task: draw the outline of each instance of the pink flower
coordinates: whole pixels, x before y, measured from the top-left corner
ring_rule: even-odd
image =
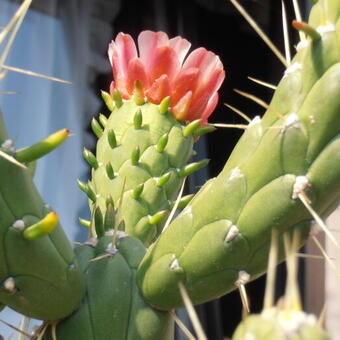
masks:
[[[136,81],[140,82],[144,95],[148,101],[158,104],[166,97],[170,95],[171,101],[170,110],[179,121],[192,121],[200,118],[203,125],[216,107],[218,100],[218,90],[225,77],[223,66],[218,56],[203,48],[196,49],[185,58],[191,45],[187,40],[180,37],[169,39],[166,33],[162,32],[142,31],[138,38],[138,54],[136,46],[131,36],[123,33],[118,34],[115,41],[111,42],[108,52],[113,71],[114,81],[111,85],[110,90],[117,89],[124,99],[130,99],[133,95]]]

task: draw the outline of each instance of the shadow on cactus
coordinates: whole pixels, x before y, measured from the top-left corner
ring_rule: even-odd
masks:
[[[215,127],[207,122],[218,101],[217,92],[225,76],[219,57],[201,47],[187,55],[191,43],[180,37],[169,39],[165,33],[144,31],[138,37],[138,50],[131,36],[122,33],[110,44],[109,53],[114,79],[108,92],[102,91],[102,97],[111,113],[108,118],[103,115],[91,121],[92,129],[98,140],[95,154],[84,148],[83,156],[91,167],[92,177],[88,183],[78,182],[79,187],[88,196],[92,220],[80,220],[89,230],[89,239],[73,251],[58,224],[56,214],[48,209],[41,200],[32,182],[30,164],[60,144],[65,138],[65,129],[24,150],[15,150],[1,123],[0,195],[2,249],[0,302],[27,315],[46,321],[34,336],[47,339],[95,339],[126,339],[135,340],[172,339],[175,315],[173,309],[212,300],[238,288],[246,305],[245,284],[265,273],[273,231],[281,244],[285,235],[299,232],[300,238],[295,250],[307,240],[314,220],[334,239],[321,221],[340,203],[340,52],[338,47],[340,4],[337,0],[320,0],[312,9],[309,24],[296,20],[293,26],[302,33],[294,60],[284,60],[287,68],[263,117],[255,117],[248,125],[221,173],[207,182],[195,196],[182,196],[185,177],[207,164],[207,160],[189,163],[195,141],[203,134],[213,131]],[[283,261],[285,253],[280,245],[277,261]],[[203,332],[196,328],[199,339],[205,339]],[[178,208],[184,209],[177,217],[172,218]],[[242,335],[235,335],[235,339],[249,339]],[[18,248],[21,255],[19,262],[15,254]],[[294,331],[288,338],[295,339]],[[45,256],[40,257],[43,248]]]

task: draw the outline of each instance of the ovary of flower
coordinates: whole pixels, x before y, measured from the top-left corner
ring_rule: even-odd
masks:
[[[111,85],[110,91],[117,89],[124,99],[128,99],[133,96],[134,86],[137,79],[141,84],[144,95],[148,101],[158,104],[168,95],[171,99],[171,111],[176,118],[181,121],[192,121],[200,118],[204,125],[218,103],[218,95],[217,91],[223,82],[225,75],[222,64],[218,56],[204,48],[199,48],[193,51],[186,57],[191,45],[187,40],[180,37],[169,39],[166,33],[162,32],[142,31],[138,38],[138,52],[135,44],[131,36],[120,32],[116,38],[109,46],[108,52],[113,71],[114,81]]]

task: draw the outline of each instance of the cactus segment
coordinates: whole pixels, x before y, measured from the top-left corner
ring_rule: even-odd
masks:
[[[165,134],[161,137],[160,138],[157,143],[157,150],[159,153],[164,152],[166,146],[168,142],[168,134]]]
[[[68,240],[58,224],[56,215],[45,206],[35,188],[29,171],[14,164],[0,157],[0,209],[1,213],[0,222],[0,235],[2,246],[0,250],[1,261],[0,268],[0,281],[3,285],[0,289],[0,302],[21,313],[34,318],[46,320],[56,320],[72,313],[78,306],[84,294],[84,278]]]
[[[143,105],[145,102],[144,98],[144,94],[141,82],[138,80],[136,80],[134,85],[133,98],[134,102],[138,105]]]
[[[199,127],[201,123],[201,122],[200,118],[189,123],[183,130],[183,136],[186,137],[187,137],[194,134],[194,133]]]
[[[58,217],[56,213],[54,212],[49,212],[43,219],[36,223],[26,228],[23,232],[23,236],[28,240],[35,240],[49,234],[57,227],[58,223]]]
[[[91,122],[91,128],[93,132],[97,137],[98,138],[100,138],[102,136],[103,132],[103,130],[98,121],[94,118],[93,118]]]
[[[96,234],[99,238],[100,237],[104,236],[105,232],[104,227],[104,221],[102,213],[100,209],[100,207],[96,207],[95,211],[94,209],[94,214],[95,228]]]
[[[299,50],[291,65],[287,69],[267,111],[262,119],[256,118],[250,123],[221,173],[215,178],[206,183],[187,206],[160,236],[141,263],[138,273],[138,282],[145,298],[150,304],[166,310],[183,306],[178,287],[179,280],[184,284],[193,302],[197,304],[219,297],[236,288],[239,271],[247,271],[252,281],[266,271],[266,259],[268,255],[271,230],[276,230],[281,238],[285,231],[301,230],[301,244],[307,239],[312,218],[299,200],[299,194],[304,194],[309,198],[313,207],[321,216],[326,217],[340,202],[340,150],[339,146],[340,128],[340,55],[337,46],[340,34],[340,1],[319,1],[312,11],[309,24],[322,35],[318,40],[308,40],[308,45]],[[174,258],[178,272],[173,269]],[[285,256],[281,250],[280,261]],[[321,19],[326,17],[327,25]]]
[[[314,41],[319,40],[321,37],[321,35],[317,32],[318,31],[308,24],[304,22],[300,22],[295,20],[293,20],[292,24],[294,28],[305,33],[308,36]]]
[[[167,113],[170,105],[171,100],[170,97],[165,97],[161,102],[159,108],[159,110],[160,114],[164,114]]]
[[[134,125],[135,129],[139,130],[142,126],[142,120],[143,118],[141,110],[139,110],[141,109],[137,110],[134,116]]]
[[[61,144],[68,138],[70,134],[68,129],[61,129],[35,144],[34,145],[17,150],[15,155],[16,159],[20,162],[31,162],[40,158],[53,150]]]
[[[114,102],[112,96],[107,92],[102,90],[101,93],[102,98],[106,105],[109,110],[112,111],[114,110]],[[106,118],[105,115],[104,117]]]
[[[98,167],[98,163],[96,158],[92,152],[85,148],[84,147],[83,154],[84,158],[90,166],[97,170]]]
[[[114,149],[117,145],[117,143],[115,135],[114,130],[113,131],[112,129],[108,131],[108,141],[111,148]]]
[[[201,127],[194,131],[193,135],[196,137],[198,137],[204,135],[208,133],[214,132],[217,129],[213,126],[212,126],[206,125],[208,126]]]
[[[92,189],[89,184],[86,184],[79,180],[78,181],[78,186],[88,197],[93,203],[95,203],[97,198],[96,195]]]
[[[118,109],[123,105],[123,101],[121,96],[119,92],[120,91],[114,90],[113,93],[113,99],[115,104]]]
[[[107,236],[99,239],[97,246],[84,245],[77,248],[76,252],[80,263],[87,276],[87,294],[80,307],[77,311],[57,325],[56,331],[57,339],[69,340],[74,339],[74,334],[77,334],[77,339],[82,340],[102,339],[133,340],[139,339],[144,340],[172,340],[173,322],[169,313],[157,311],[145,303],[135,282],[136,269],[145,253],[145,249],[140,241],[119,232],[116,238],[115,248],[116,252],[111,255],[105,252],[113,237]],[[45,339],[52,339],[51,328],[46,334]],[[109,256],[99,259],[103,254]]]
[[[184,167],[178,171],[179,178],[180,177],[185,177],[195,172],[204,167],[209,163],[209,159],[203,159],[203,160],[189,164]]]
[[[123,101],[121,106],[117,105],[108,119],[102,135],[98,141],[94,165],[98,164],[92,171],[92,180],[87,184],[79,184],[80,188],[84,191],[96,206],[100,207],[102,213],[105,217],[106,206],[105,201],[107,197],[111,196],[115,206],[119,208],[120,219],[124,222],[127,233],[139,238],[148,245],[160,232],[165,222],[165,217],[170,209],[170,204],[175,198],[184,177],[197,170],[207,164],[205,160],[193,164],[185,168],[186,163],[192,154],[193,140],[192,131],[186,136],[185,130],[188,125],[177,122],[168,111],[169,99],[167,98],[159,105],[148,103],[138,105],[132,100]],[[196,129],[199,124],[199,119],[195,123]],[[161,114],[160,106],[165,112]],[[94,205],[91,209],[95,209]]]
[[[91,222],[85,219],[81,218],[79,218],[79,223],[85,227],[90,228],[91,224]]]
[[[104,127],[102,128],[105,128],[107,124],[107,117],[105,115],[101,114],[99,114],[99,120],[100,124]]]

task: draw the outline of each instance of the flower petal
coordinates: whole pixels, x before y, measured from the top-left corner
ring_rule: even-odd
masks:
[[[128,79],[127,84],[127,89],[130,94],[132,94],[134,86],[136,80],[140,81],[141,84],[143,89],[147,89],[149,87],[149,83],[146,74],[145,68],[143,63],[141,59],[139,58],[135,58],[130,60],[128,67],[127,78]]]
[[[171,46],[175,51],[176,52],[179,59],[180,64],[182,64],[184,59],[188,52],[191,46],[191,43],[185,39],[181,38],[183,37],[178,36],[169,40],[169,46]]]
[[[139,53],[140,57],[144,63],[147,69],[148,67],[148,63],[151,59],[154,52],[157,47],[163,46],[167,44],[169,40],[167,34],[163,32],[144,31],[139,34],[138,39],[138,43]]]
[[[204,84],[199,78],[199,86],[194,93],[193,102],[189,112],[191,118],[191,115],[202,114],[205,107],[210,99],[218,89],[222,83],[225,77],[225,74],[224,70],[217,69],[216,68]]]
[[[219,97],[217,91],[209,100],[205,109],[201,116],[201,125],[203,126],[207,124],[207,121],[210,115],[212,114],[216,107],[217,106]]]
[[[177,120],[184,121],[182,120],[187,120],[187,113],[191,104],[192,100],[192,92],[190,91],[188,91],[178,102],[175,106],[172,106],[171,111]]]
[[[180,64],[175,51],[169,46],[163,46],[156,49],[150,61],[147,70],[149,77],[150,84],[156,79],[158,79],[161,75],[166,74],[171,82],[177,74],[180,68]]]
[[[117,36],[115,41],[110,43],[108,52],[109,56],[114,72],[114,76],[119,73],[125,76],[127,72],[127,68],[129,63],[131,59],[137,57],[137,51],[136,46],[131,36],[120,32]]]
[[[152,85],[150,89],[145,92],[145,94],[148,100],[153,103],[158,104],[162,101],[165,97],[170,96],[171,91],[170,87],[170,83],[167,75],[162,75],[162,76],[155,80]]]
[[[176,78],[173,83],[171,98],[172,105],[176,105],[177,102],[190,90],[194,90],[197,85],[197,83],[198,77],[200,72],[198,68],[196,68],[192,67],[181,71]]]

